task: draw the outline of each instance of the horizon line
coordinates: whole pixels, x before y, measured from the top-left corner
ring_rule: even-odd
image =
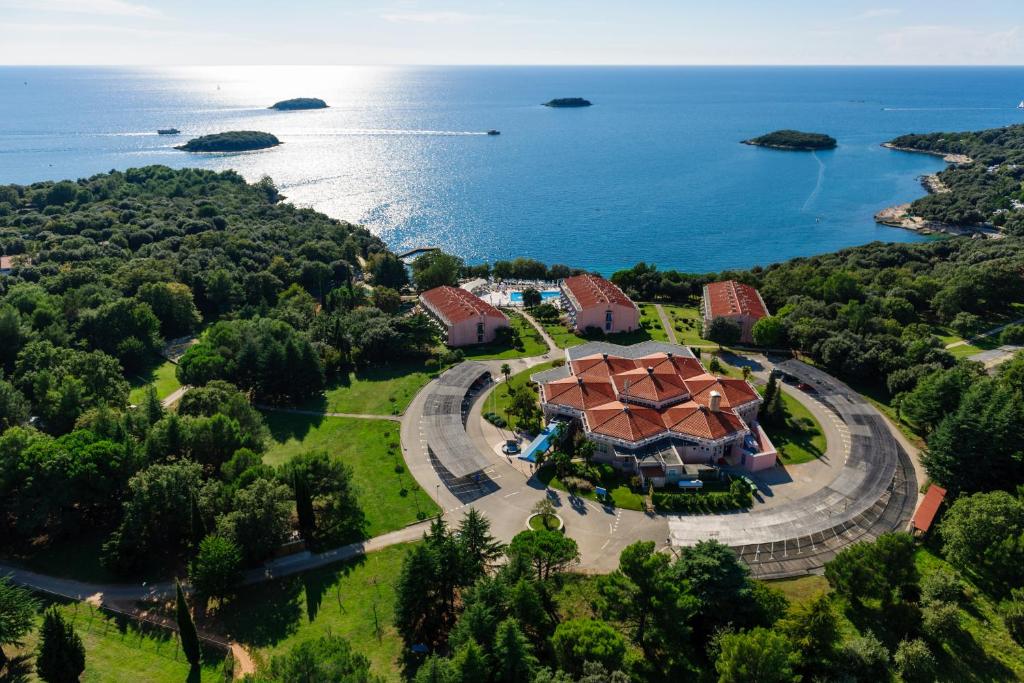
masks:
[[[101,63],[85,64],[63,63],[0,63],[0,68],[17,68],[21,67],[38,68],[57,67],[68,68],[191,68],[242,67],[316,67],[415,68],[460,67],[474,68],[489,67],[521,68],[525,67],[540,68],[852,68],[994,68],[1023,69],[1024,64],[935,64],[915,63],[885,64],[775,63],[769,64],[749,63],[594,63],[377,63],[251,63],[174,64],[140,63]]]

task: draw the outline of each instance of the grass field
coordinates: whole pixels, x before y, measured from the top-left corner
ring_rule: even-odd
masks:
[[[131,389],[129,396],[129,401],[134,404],[139,405],[144,398],[146,389],[149,385],[155,386],[158,398],[162,399],[167,397],[181,386],[176,376],[176,365],[168,360],[157,358],[153,365],[138,375],[128,378]]]
[[[601,336],[594,339],[588,339],[571,331],[561,322],[542,323],[545,330],[560,349],[567,348],[595,340],[605,341],[625,345],[633,344],[651,339],[652,335],[648,330],[644,329]]]
[[[548,351],[547,345],[537,331],[519,312],[509,309],[503,309],[509,318],[511,325],[522,343],[522,351],[510,346],[500,346],[493,344],[462,347],[466,359],[473,360],[493,360],[540,356]]]
[[[706,345],[714,343],[701,338],[703,322],[699,309],[692,306],[684,306],[668,304],[662,304],[663,308],[675,330],[678,343],[686,345]]]
[[[432,379],[438,375],[438,371],[427,369],[422,362],[406,363],[376,366],[350,373],[343,381],[337,382],[327,388],[322,396],[304,404],[302,408],[319,411],[381,415],[399,415],[406,409],[417,392]]]
[[[273,441],[264,456],[265,463],[278,465],[305,451],[322,449],[342,460],[352,468],[360,505],[366,515],[368,536],[374,536],[401,528],[418,520],[420,515],[431,516],[439,510],[428,493],[423,490],[406,470],[399,442],[399,424],[395,421],[315,416],[284,413],[266,412],[265,416]]]
[[[669,341],[668,334],[663,325],[659,316],[655,305],[651,303],[637,304],[640,312],[640,322],[643,328],[649,333],[651,338],[658,341]]]
[[[827,580],[823,576],[815,575],[808,575],[800,577],[767,581],[766,584],[783,592],[790,601],[794,603],[806,602],[830,591]]]
[[[256,659],[266,661],[306,639],[314,639],[330,633],[346,638],[355,648],[369,659],[374,673],[389,681],[401,681],[398,664],[402,645],[393,625],[394,591],[392,587],[398,580],[402,560],[410,545],[397,545],[375,552],[346,563],[246,589],[244,600],[237,600],[225,607],[220,617],[225,631],[230,633],[240,642],[253,648]]]
[[[827,445],[822,427],[806,407],[784,390],[781,394],[786,420],[785,428],[776,427],[768,431],[768,435],[778,450],[783,464],[799,464],[814,460],[824,455]]]
[[[171,637],[168,631],[154,627],[141,632],[130,619],[110,616],[86,603],[63,604],[59,608],[81,638],[86,652],[86,668],[80,679],[83,683],[119,683],[123,681],[143,681],[155,683],[175,683],[194,682],[219,683],[224,680],[222,672],[223,654],[214,647],[204,648],[204,661],[198,676],[190,677],[190,669],[175,638]],[[20,652],[34,652],[38,642],[38,629],[30,634]],[[33,675],[28,679],[34,681],[41,680]]]

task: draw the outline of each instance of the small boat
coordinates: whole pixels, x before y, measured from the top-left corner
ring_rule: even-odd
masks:
[[[158,129],[157,131],[159,135],[176,135],[180,134],[180,130],[173,128],[167,128],[163,129]]]
[[[1024,109],[1024,100],[1022,100],[1017,106],[1018,109]]]
[[[489,130],[488,130],[486,134],[492,136],[500,135],[500,131],[493,129]]]

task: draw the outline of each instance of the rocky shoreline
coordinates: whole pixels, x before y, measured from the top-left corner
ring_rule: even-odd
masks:
[[[874,220],[879,224],[911,230],[925,235],[944,234],[982,238],[997,239],[1003,236],[1002,232],[994,226],[986,224],[964,226],[951,224],[930,220],[909,213],[912,203],[905,203],[885,208],[874,215]],[[899,146],[883,142],[882,146],[888,149],[900,151],[927,154],[940,157],[950,165],[966,165],[974,162],[971,158],[962,154],[948,154]],[[941,194],[951,192],[937,173],[921,176],[920,180],[923,188],[930,194]]]

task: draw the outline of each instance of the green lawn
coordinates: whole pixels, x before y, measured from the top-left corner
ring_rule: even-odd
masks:
[[[792,603],[802,603],[813,599],[831,590],[826,579],[822,576],[816,575],[809,575],[800,577],[765,581],[766,584],[783,592]]]
[[[662,304],[663,308],[675,330],[678,343],[686,345],[706,345],[714,343],[701,337],[703,322],[699,309],[694,306],[685,306],[670,304]]]
[[[778,450],[783,464],[793,465],[812,461],[822,456],[825,452],[827,444],[822,427],[806,407],[795,398],[783,390],[781,394],[786,421],[785,428],[766,429],[769,437]]]
[[[158,357],[149,368],[137,375],[128,378],[131,389],[129,397],[130,403],[140,405],[145,396],[146,388],[150,385],[155,386],[158,398],[162,399],[167,397],[181,386],[175,374],[177,367],[173,362]]]
[[[360,505],[366,515],[368,536],[374,536],[401,528],[418,520],[421,516],[433,516],[438,510],[431,496],[420,487],[406,469],[400,446],[399,423],[393,421],[314,416],[286,413],[266,412],[265,417],[272,436],[270,448],[264,455],[264,462],[276,466],[305,451],[322,449],[340,458],[352,468]]]
[[[401,681],[399,662],[402,645],[393,625],[395,592],[392,587],[398,580],[402,560],[410,545],[400,545],[387,548],[339,565],[312,571],[246,589],[244,597],[226,605],[220,617],[225,630],[242,643],[253,648],[256,659],[266,661],[302,641],[332,634],[344,637],[361,653],[370,660],[374,673],[390,681]]]
[[[590,339],[581,336],[570,330],[561,322],[542,323],[545,330],[560,349],[576,346],[594,340],[606,341],[623,345],[630,345],[651,339],[652,335],[648,330],[644,329],[601,336]]]
[[[305,409],[334,412],[381,415],[399,415],[406,409],[418,391],[440,373],[436,370],[428,370],[423,362],[406,362],[382,366],[375,366],[349,373],[347,377],[327,388],[322,396],[303,405]]]
[[[669,341],[669,337],[663,325],[659,316],[655,305],[651,303],[637,304],[640,311],[640,325],[649,333],[651,338],[658,341]]]
[[[197,677],[189,677],[190,669],[175,638],[167,630],[151,627],[141,632],[130,619],[110,616],[86,603],[72,603],[59,606],[62,612],[73,625],[76,632],[81,638],[86,651],[86,668],[80,679],[83,683],[119,683],[123,681],[143,681],[155,683],[182,683],[186,681],[219,683],[224,680],[222,671],[223,653],[214,647],[204,648],[204,661]],[[36,629],[26,640],[21,652],[33,652],[38,643],[38,633]],[[35,681],[41,680],[33,675],[28,680]]]
[[[501,346],[494,344],[480,345],[461,347],[467,360],[493,360],[541,356],[549,350],[540,334],[519,312],[509,309],[504,309],[510,320],[511,325],[521,343],[521,350],[507,345]]]

